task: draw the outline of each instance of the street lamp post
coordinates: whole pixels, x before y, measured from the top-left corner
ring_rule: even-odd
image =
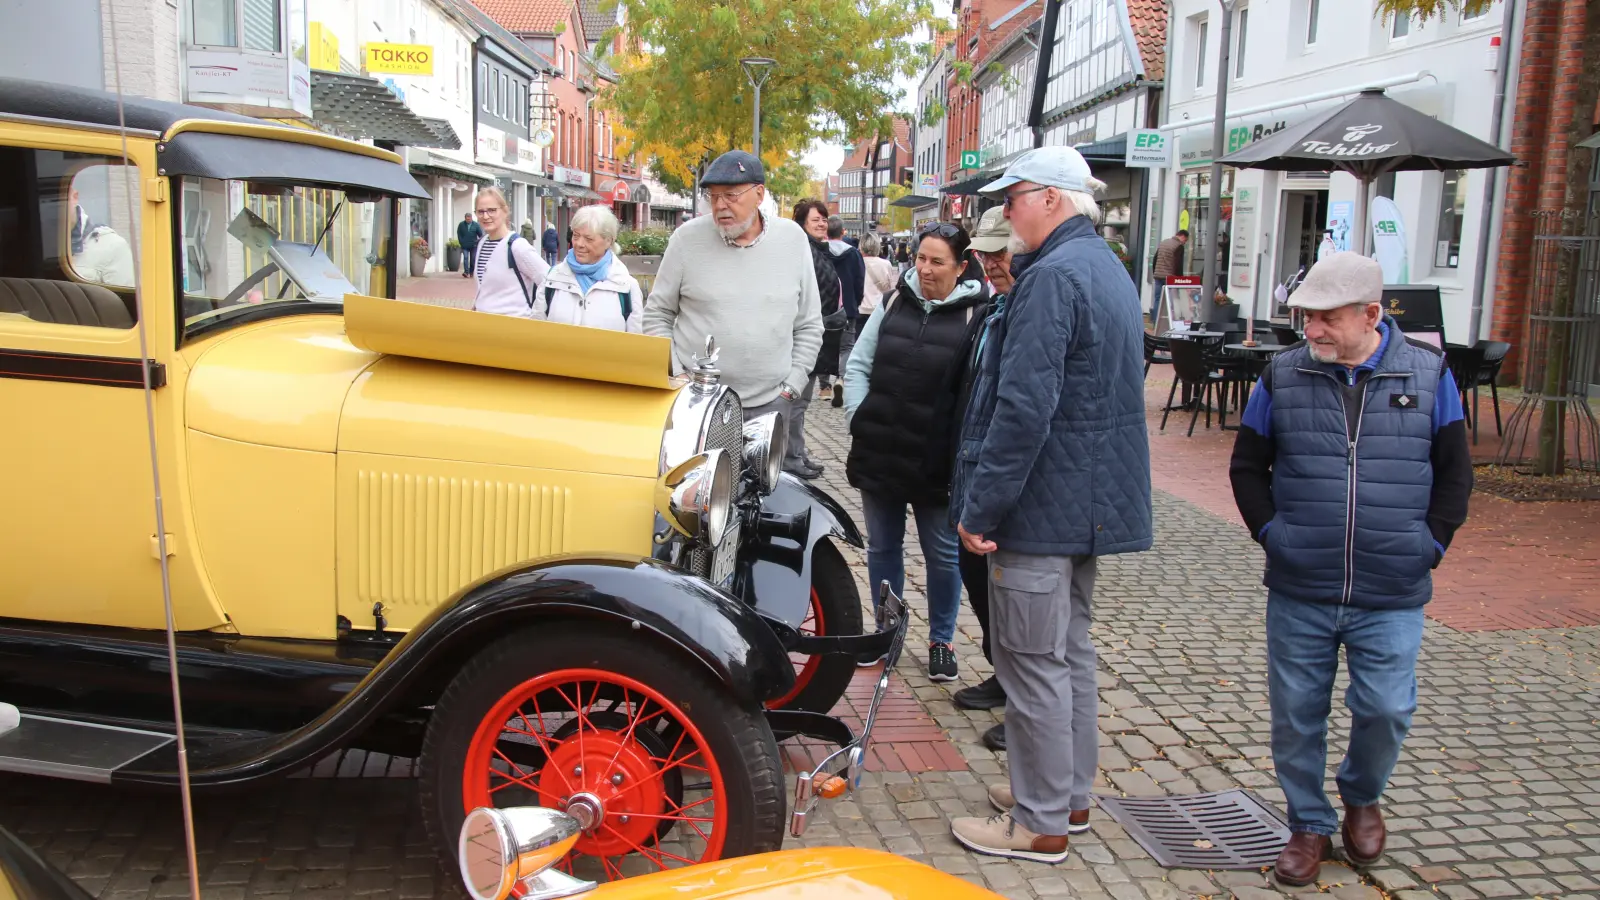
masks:
[[[761,150],[761,90],[773,67],[778,63],[775,59],[763,57],[748,57],[738,60],[754,90],[753,127],[752,138],[753,154],[759,159]]]
[[[1222,175],[1223,165],[1218,161],[1224,153],[1224,142],[1226,138],[1226,104],[1230,73],[1230,45],[1233,15],[1238,0],[1220,0],[1222,12],[1218,59],[1218,78],[1215,101],[1212,158],[1203,265],[1201,309],[1215,309],[1214,294],[1218,287],[1218,259],[1221,207]],[[1246,313],[1246,318],[1253,318],[1253,312]]]

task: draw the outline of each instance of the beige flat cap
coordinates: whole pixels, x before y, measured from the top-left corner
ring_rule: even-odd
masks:
[[[1356,252],[1344,251],[1333,253],[1314,264],[1299,287],[1289,298],[1289,306],[1312,310],[1329,310],[1353,304],[1382,302],[1383,274],[1381,264]]]

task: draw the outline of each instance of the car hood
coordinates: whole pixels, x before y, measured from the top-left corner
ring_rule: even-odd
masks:
[[[882,852],[845,848],[784,851],[667,871],[608,884],[582,897],[586,900],[734,900],[929,900],[995,900],[999,895],[924,865]]]
[[[235,441],[282,448],[326,452],[345,451],[654,478],[658,473],[662,435],[675,391],[379,353],[353,345],[339,316],[315,315],[245,326],[206,348],[193,361],[186,388],[186,423],[191,429]]]

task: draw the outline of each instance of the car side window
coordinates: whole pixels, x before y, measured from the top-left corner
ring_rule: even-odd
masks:
[[[0,318],[23,318],[46,323],[127,329],[135,325],[134,274],[138,262],[133,252],[131,215],[137,215],[140,205],[138,168],[113,157],[89,153],[0,146]]]

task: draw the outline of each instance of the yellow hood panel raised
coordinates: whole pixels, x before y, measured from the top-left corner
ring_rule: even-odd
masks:
[[[996,900],[998,895],[930,867],[881,852],[848,848],[822,848],[777,852],[657,873],[605,885],[583,896],[589,900],[767,900]]]
[[[345,328],[350,341],[357,346],[378,353],[669,390],[671,340],[663,338],[496,315],[433,305],[350,294],[345,297]]]

